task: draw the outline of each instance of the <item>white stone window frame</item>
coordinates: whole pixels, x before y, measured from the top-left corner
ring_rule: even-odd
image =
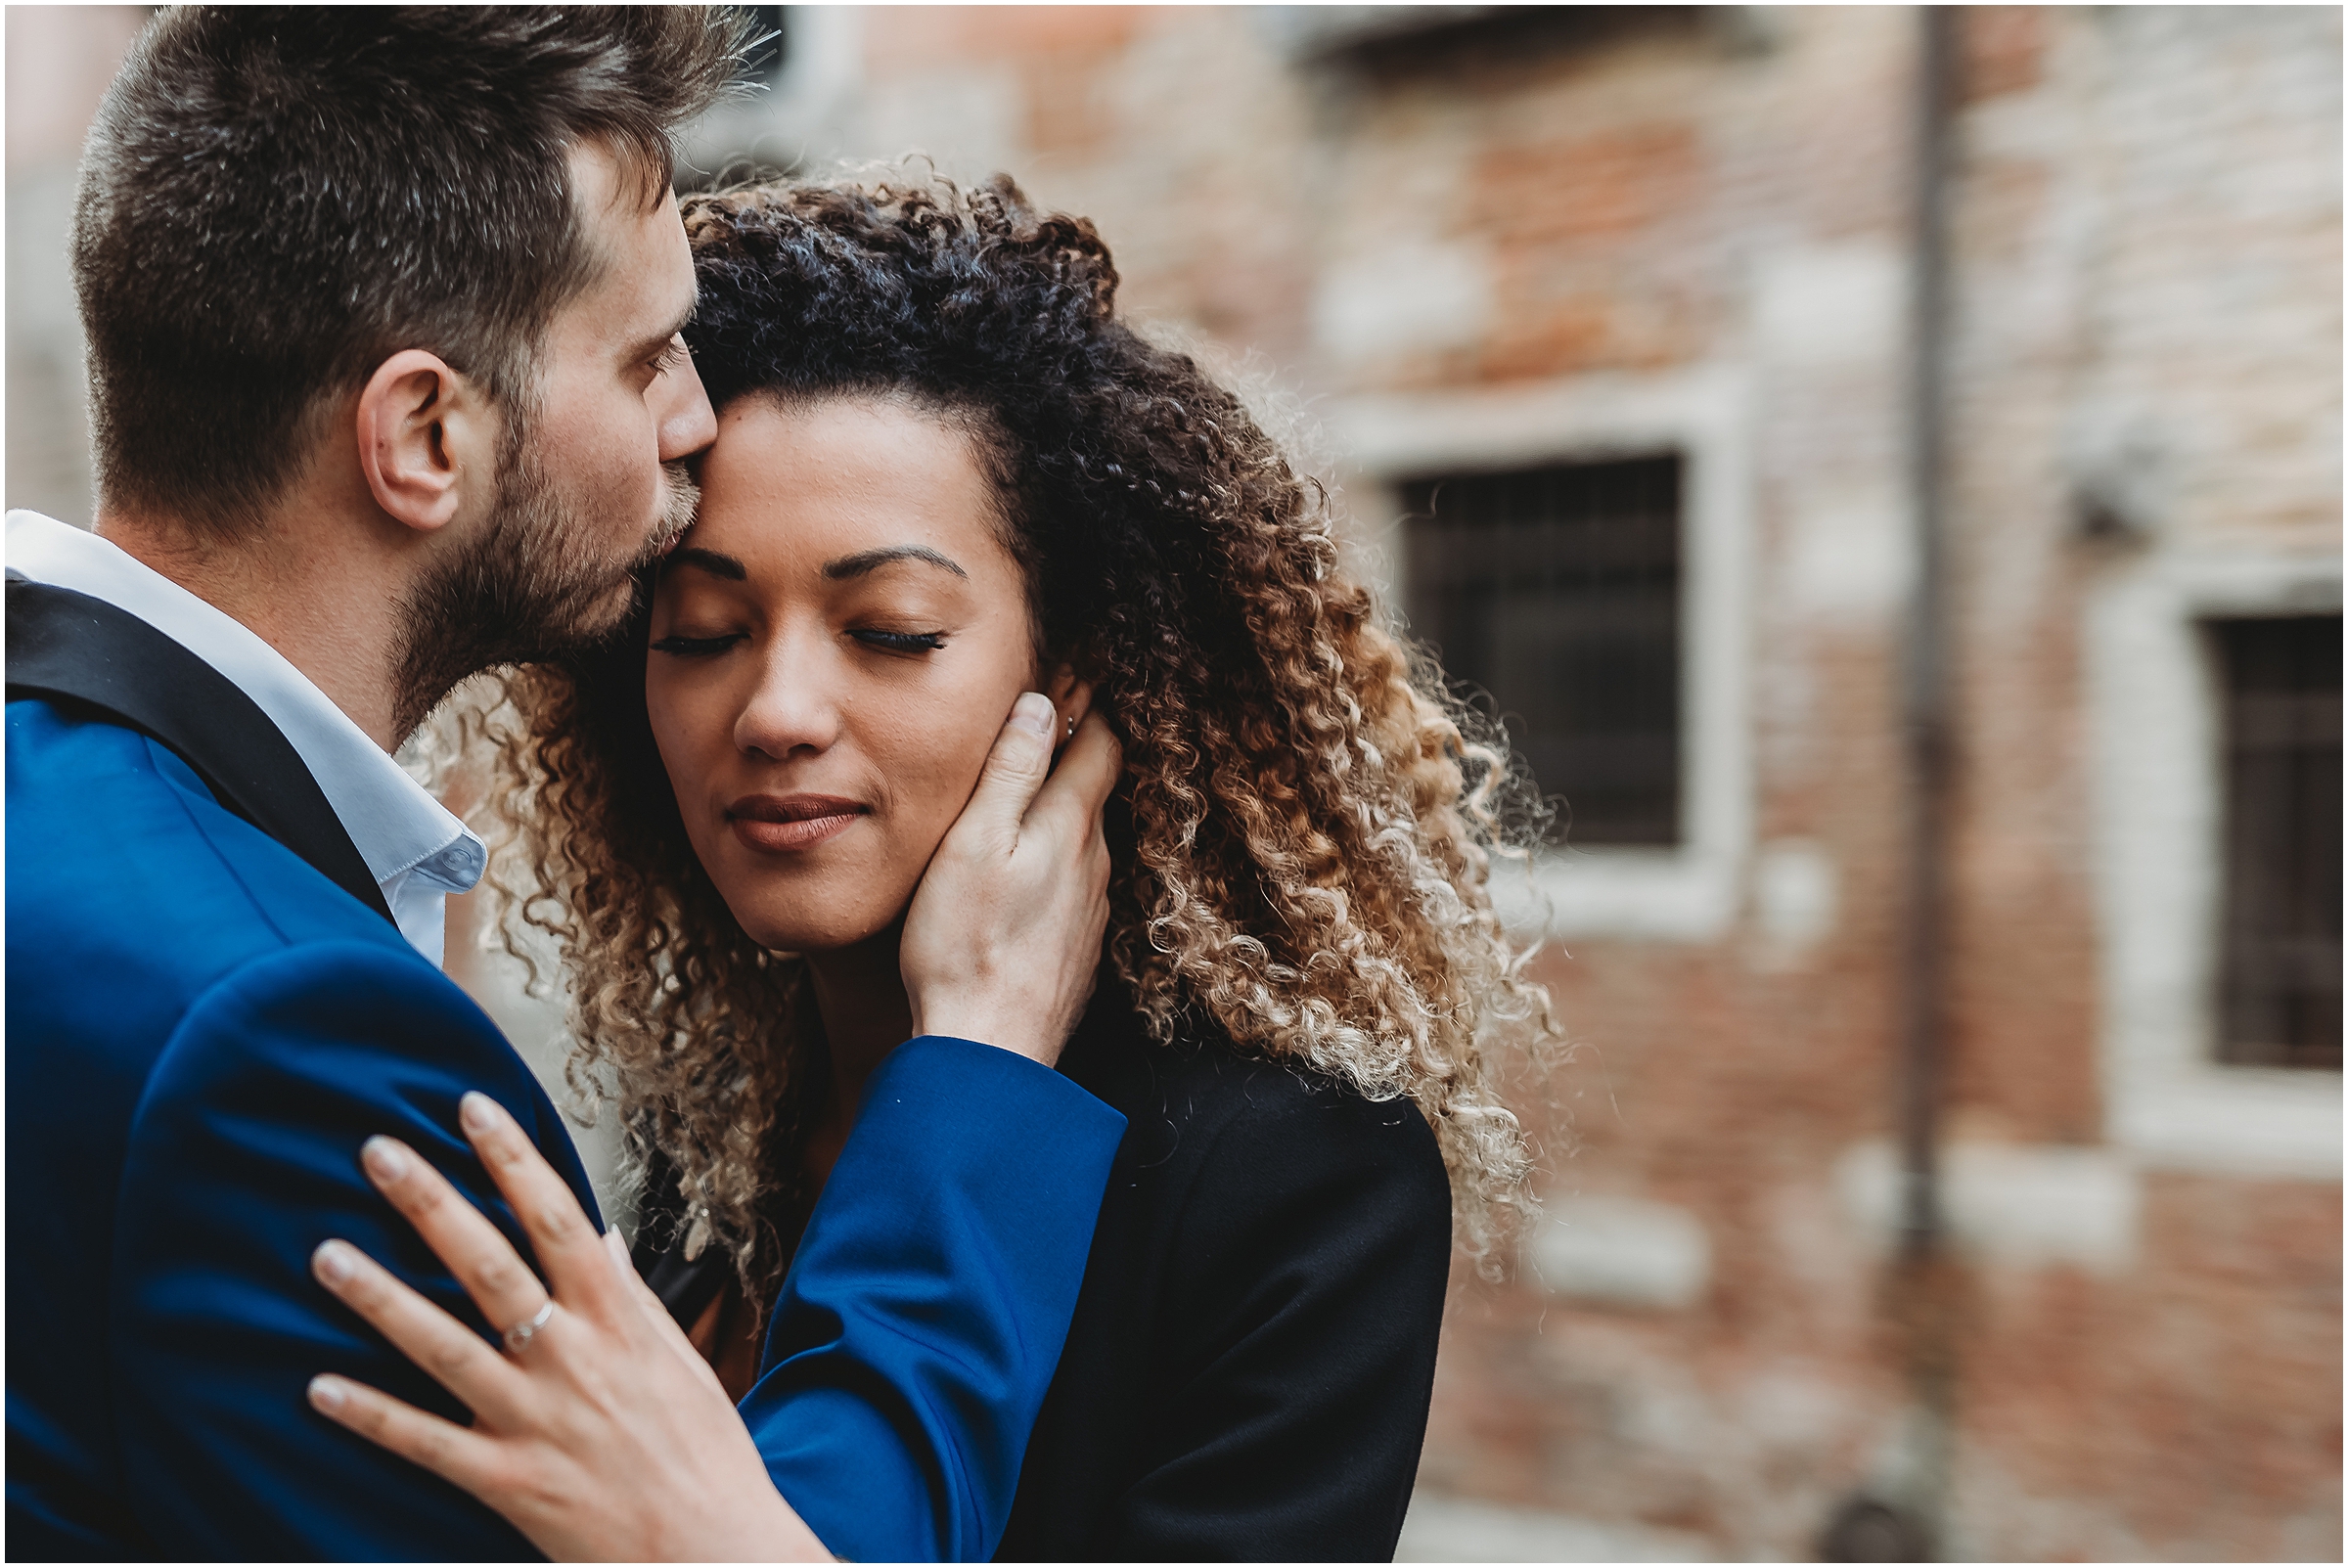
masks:
[[[1692,942],[1717,940],[1737,918],[1752,839],[1753,796],[1749,703],[1753,479],[1749,377],[1736,366],[1711,365],[1667,373],[1580,377],[1530,384],[1346,397],[1320,405],[1325,426],[1337,443],[1350,515],[1374,530],[1365,542],[1375,547],[1399,540],[1401,481],[1448,471],[1493,470],[1677,452],[1683,460],[1681,843],[1673,848],[1571,847],[1537,854],[1526,876],[1501,872],[1494,884],[1504,915],[1518,934],[1558,938],[1607,937]],[[1407,550],[1376,549],[1393,604],[1404,602]]]
[[[2342,583],[2340,559],[2166,548],[2111,572],[2091,597],[2086,631],[2097,833],[2095,878],[2101,945],[2102,1071],[2107,1139],[2148,1167],[2240,1175],[2340,1180],[2342,1157],[2342,1078],[2334,1071],[2227,1065],[2216,1057],[2223,886],[2223,690],[2204,622],[2224,618],[2340,613]]]

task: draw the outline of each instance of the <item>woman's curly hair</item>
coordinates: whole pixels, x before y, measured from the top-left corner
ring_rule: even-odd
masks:
[[[1451,1177],[1459,1238],[1479,1259],[1528,1202],[1526,1143],[1486,1071],[1497,1051],[1541,1048],[1554,1034],[1547,998],[1504,936],[1486,887],[1490,858],[1538,837],[1538,800],[1494,728],[1449,697],[1433,663],[1380,624],[1370,591],[1341,571],[1325,489],[1296,471],[1237,395],[1116,318],[1110,252],[1086,220],[1037,212],[1006,177],[969,191],[937,178],[882,183],[773,183],[690,199],[684,210],[701,286],[689,341],[715,405],[745,395],[908,397],[970,432],[1002,492],[1007,538],[1028,576],[1041,651],[1088,677],[1124,748],[1126,775],[1112,808],[1109,961],[1154,1038],[1170,1044],[1217,1030],[1241,1051],[1332,1076],[1375,1099],[1409,1097],[1433,1126]],[[502,703],[475,715],[496,740],[509,836],[492,876],[509,893],[508,943],[533,924],[558,938],[572,979],[573,1085],[615,1100],[634,1156],[675,1178],[694,1234],[730,1249],[754,1299],[765,1296],[787,1260],[767,1215],[798,1194],[798,1151],[821,1107],[822,1051],[793,1020],[804,992],[797,961],[759,949],[733,918],[690,848],[644,714],[642,595],[632,636],[566,663],[512,672]]]

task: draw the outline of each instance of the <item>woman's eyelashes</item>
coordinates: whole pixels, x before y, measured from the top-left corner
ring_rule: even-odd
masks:
[[[891,652],[921,653],[934,650],[945,647],[945,634],[938,632],[907,632],[866,628],[853,630],[850,635],[866,645]]]
[[[917,655],[936,650],[945,647],[945,632],[911,632],[873,628],[856,628],[847,634],[860,644],[887,653]],[[733,633],[701,637],[674,634],[652,641],[649,646],[653,651],[683,658],[707,657],[722,653],[745,640],[747,633]]]
[[[711,656],[726,650],[744,640],[745,634],[735,633],[709,637],[696,637],[673,635],[653,641],[649,646],[655,651],[685,658]]]

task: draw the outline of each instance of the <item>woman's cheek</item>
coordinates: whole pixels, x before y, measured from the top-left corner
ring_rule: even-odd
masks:
[[[713,865],[708,808],[716,774],[731,743],[732,726],[706,702],[696,702],[691,688],[673,680],[650,684],[646,696],[656,749],[693,846],[705,865]]]
[[[948,721],[927,729],[918,737],[908,736],[899,752],[906,764],[896,776],[903,786],[892,791],[917,820],[908,821],[901,847],[906,861],[916,867],[925,867],[967,804],[990,751],[994,731],[975,736]],[[967,726],[968,710],[956,717]]]

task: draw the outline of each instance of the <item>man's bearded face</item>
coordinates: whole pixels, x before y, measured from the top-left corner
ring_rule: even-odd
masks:
[[[479,534],[429,574],[408,603],[395,733],[410,735],[457,683],[487,668],[561,657],[618,628],[631,606],[636,572],[663,555],[693,520],[699,493],[683,463],[664,464],[662,514],[650,538],[625,557],[600,556],[584,549],[582,542],[610,536],[611,528],[587,523],[599,497],[570,495],[547,470],[524,416],[507,442],[497,508]]]

